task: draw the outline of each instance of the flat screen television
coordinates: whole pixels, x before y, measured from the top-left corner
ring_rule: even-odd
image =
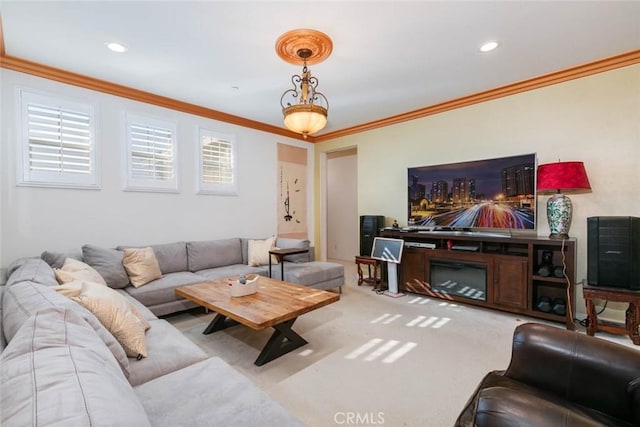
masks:
[[[536,167],[536,153],[499,158],[408,168],[408,227],[449,231],[497,231],[505,233],[515,230],[536,230],[536,195],[535,191]]]

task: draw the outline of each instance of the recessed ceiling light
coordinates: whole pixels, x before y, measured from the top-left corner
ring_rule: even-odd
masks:
[[[106,47],[112,51],[118,53],[123,53],[128,51],[128,49],[125,45],[115,42],[105,42]]]
[[[480,46],[480,51],[483,52],[487,52],[491,51],[495,49],[499,46],[499,42],[497,41],[489,41]]]

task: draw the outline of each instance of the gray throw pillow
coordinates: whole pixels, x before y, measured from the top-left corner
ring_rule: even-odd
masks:
[[[82,261],[82,250],[72,250],[74,251],[64,252],[44,251],[41,255],[41,259],[43,260],[53,268],[60,268],[64,265],[64,261],[68,258],[72,258],[77,260]]]
[[[110,288],[125,288],[129,283],[129,278],[123,264],[123,252],[114,249],[104,248],[98,246],[87,244],[82,247],[83,261],[95,269],[102,276]]]

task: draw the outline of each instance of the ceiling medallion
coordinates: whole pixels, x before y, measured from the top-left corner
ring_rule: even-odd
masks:
[[[285,33],[278,38],[276,42],[276,51],[279,57],[288,62],[297,65],[301,65],[305,62],[298,56],[299,49],[308,49],[313,53],[306,60],[307,65],[311,65],[319,63],[326,59],[331,54],[333,45],[331,39],[325,34],[319,31],[310,29],[297,29]]]
[[[293,88],[285,91],[281,97],[281,104],[285,126],[291,131],[302,134],[305,139],[309,135],[319,131],[324,128],[327,122],[328,110],[328,99],[321,93],[316,91],[319,79],[312,77],[307,65],[319,63],[328,57],[332,50],[332,41],[327,35],[316,30],[300,29],[287,32],[279,37],[276,43],[276,51],[279,56],[286,61],[298,65],[303,65],[302,73],[291,77]]]

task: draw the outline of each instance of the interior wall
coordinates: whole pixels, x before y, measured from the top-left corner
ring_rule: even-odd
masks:
[[[6,268],[11,261],[20,257],[39,255],[44,250],[68,250],[89,243],[111,247],[122,244],[134,245],[236,237],[262,238],[276,233],[277,195],[277,142],[308,148],[308,164],[313,164],[313,149],[311,144],[105,94],[3,69],[0,74],[2,91],[1,178],[0,266]],[[16,186],[18,108],[16,92],[17,86],[81,100],[96,105],[98,121],[97,139],[100,151],[101,173],[101,190],[41,188]],[[124,145],[123,117],[125,111],[176,122],[178,151],[180,190],[179,194],[122,191],[122,152]],[[238,196],[196,195],[198,125],[211,130],[235,135],[237,144]],[[312,236],[313,213],[313,172],[310,166],[307,180],[309,236]]]
[[[352,261],[358,253],[359,241],[359,227],[357,209],[358,188],[357,181],[357,150],[353,148],[330,153],[327,156],[327,258]]]
[[[358,214],[384,215],[388,218],[397,218],[400,225],[407,225],[407,167],[491,158],[535,152],[539,164],[558,161],[583,161],[592,187],[592,193],[572,195],[574,210],[570,236],[577,238],[577,282],[586,279],[586,218],[592,216],[640,216],[640,199],[638,189],[640,172],[640,65],[634,65],[410,121],[317,144],[316,155],[345,147],[358,146]],[[537,235],[547,236],[549,232],[545,211],[547,196],[538,196]],[[584,314],[581,290],[577,289],[577,314]],[[322,230],[316,225],[316,236],[322,236]],[[624,314],[616,313],[614,317],[621,318]],[[318,175],[322,174],[321,168],[317,165]]]

